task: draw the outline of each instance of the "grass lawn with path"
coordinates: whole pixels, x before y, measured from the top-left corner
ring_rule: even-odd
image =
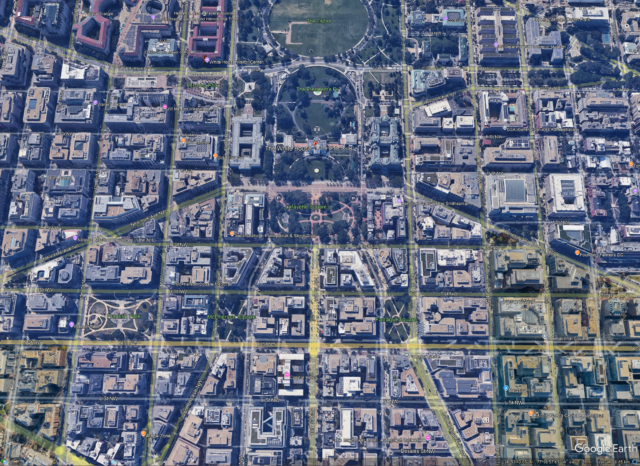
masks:
[[[277,41],[284,47],[301,55],[319,57],[334,55],[343,52],[356,45],[366,33],[368,22],[367,12],[360,0],[280,0],[272,8],[269,21],[269,27]]]
[[[338,71],[330,67],[318,66],[306,67],[308,74],[307,79],[298,78],[300,73],[296,73],[285,82],[280,92],[278,99],[281,105],[286,105],[292,109],[291,103],[296,99],[296,89],[299,87],[340,89],[339,93],[334,94],[333,91],[318,91],[319,95],[308,90],[310,102],[306,107],[298,105],[293,116],[298,128],[305,132],[307,137],[323,137],[330,134],[337,127],[342,132],[351,129],[348,125],[343,127],[340,117],[344,117],[345,121],[355,121],[354,107],[352,102],[355,97],[355,92],[349,80]],[[289,135],[296,132],[295,124],[290,130],[285,130]],[[328,112],[333,108],[337,108],[334,116],[328,116]],[[302,118],[302,112],[306,113],[306,119]],[[326,72],[332,72],[333,76]]]

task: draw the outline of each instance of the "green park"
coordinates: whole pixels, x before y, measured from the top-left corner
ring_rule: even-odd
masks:
[[[307,56],[322,57],[338,54],[346,51],[357,44],[367,32],[368,20],[367,10],[359,0],[278,0],[272,8],[269,23],[269,27],[275,39],[284,47],[298,54]]]
[[[301,66],[296,72],[291,75],[283,85],[279,93],[277,114],[278,120],[278,130],[295,136],[303,141],[305,137],[315,137],[328,138],[336,141],[342,133],[355,131],[354,105],[355,99],[354,89],[346,77],[336,69],[324,66],[305,67]]]

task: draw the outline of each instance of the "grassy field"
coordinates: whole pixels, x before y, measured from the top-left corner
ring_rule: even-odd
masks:
[[[387,31],[388,29],[389,34],[398,33],[400,32],[399,17],[395,8],[391,5],[385,4],[382,11],[382,16]]]
[[[341,74],[337,77],[331,76],[326,72],[328,68],[321,66],[311,66],[306,68],[309,72],[313,79],[304,84],[310,87],[330,87],[339,86],[345,83],[350,84],[349,80]],[[327,93],[323,92],[322,97]],[[302,85],[302,79],[299,84]],[[351,86],[352,92],[354,88]],[[313,98],[318,98],[314,96]]]
[[[284,34],[273,34],[281,45],[301,55],[320,57],[338,54],[347,50],[358,43],[366,32],[368,21],[366,9],[359,0],[280,0],[271,10],[269,26],[272,31],[285,31],[292,27],[291,38],[292,44],[286,44]],[[331,21],[327,23],[308,23],[307,20],[316,20]],[[290,26],[288,22],[303,22],[307,24],[294,24]]]
[[[277,42],[284,45],[286,40],[286,34],[278,33],[273,33],[272,35]]]
[[[392,82],[393,78],[390,77],[391,73],[390,72],[366,71],[363,76],[363,88],[365,89],[365,93],[368,87],[368,83],[372,82],[377,85],[377,84],[384,85],[385,82]]]
[[[315,178],[313,179],[319,180],[324,179],[325,175],[325,170],[324,163],[319,160],[315,160],[307,163],[307,169],[310,177]],[[317,174],[315,171],[316,167],[319,170]]]
[[[335,118],[329,118],[323,108],[323,104],[314,102],[305,109],[307,114],[307,122],[312,130],[312,135],[316,135],[321,136],[331,131],[333,125],[335,125]],[[304,121],[300,116],[298,111],[296,111],[296,121],[301,127]],[[320,127],[320,132],[314,131],[316,126]]]
[[[314,101],[306,107],[298,105],[294,115],[295,121],[300,129],[309,137],[323,137],[330,134],[334,128],[343,132],[351,127],[347,124],[343,125],[338,114],[331,116],[324,110],[324,106],[336,105],[340,104],[344,105],[341,115],[345,117],[347,121],[355,121],[354,107],[350,103],[354,98],[355,93],[347,78],[337,72],[335,77],[326,73],[330,68],[315,66],[306,68],[308,75],[307,79],[300,79],[296,85],[292,77],[284,84],[279,97],[279,102],[292,102],[296,97],[296,86],[302,86],[315,88],[336,87],[342,89],[338,97],[334,97],[332,92],[328,96],[326,91],[319,96],[309,93],[310,99]],[[349,84],[348,91],[344,89],[343,84]],[[289,133],[296,133],[297,129],[293,127]],[[306,119],[302,117],[306,112]],[[315,132],[316,127],[321,129]],[[293,76],[298,77],[298,72]]]
[[[402,63],[402,48],[400,40],[394,45],[389,42],[386,44],[382,38],[388,34],[399,38],[400,12],[400,8],[395,8],[391,5],[383,4],[379,4],[376,2],[373,7],[379,19],[376,31],[373,35],[376,39],[372,41],[362,50],[358,54],[356,61],[362,64],[366,63],[370,65],[390,65]]]

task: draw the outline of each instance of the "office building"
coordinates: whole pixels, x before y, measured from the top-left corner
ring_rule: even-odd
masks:
[[[174,202],[182,202],[203,193],[213,191],[218,184],[218,172],[214,171],[196,170],[174,170],[173,174],[172,197]]]
[[[47,53],[47,51],[44,46],[38,46],[32,62],[31,69],[33,73],[33,84],[37,86],[58,87],[61,71],[61,60],[55,55]]]
[[[414,237],[417,242],[453,244],[480,244],[482,241],[481,227],[480,223],[474,221],[455,213],[455,212],[440,205],[421,204],[414,208],[414,217],[417,230],[417,235]]]
[[[80,284],[82,273],[81,269],[67,258],[63,257],[62,257],[40,264],[32,268],[29,273],[29,278],[32,285],[43,288],[58,287],[66,289],[72,288]],[[27,321],[25,318],[25,328],[27,325]],[[47,327],[48,331],[53,328]]]
[[[411,70],[411,94],[415,97],[443,91],[449,87],[463,87],[466,85],[465,72],[461,69],[457,67],[453,67],[442,70]]]
[[[28,224],[35,225],[39,219],[42,203],[40,196],[33,192],[24,192],[19,194],[14,194],[9,207],[9,222],[16,224]]]
[[[490,218],[494,221],[532,221],[536,223],[539,209],[536,192],[535,179],[533,175],[529,174],[510,174],[508,175],[487,175],[485,183],[487,212]]]
[[[374,170],[382,170],[397,171],[402,170],[403,158],[400,152],[399,119],[395,117],[390,117],[386,115],[380,117],[375,117],[367,119],[367,129],[368,139],[365,143],[365,150],[370,157],[369,167]]]
[[[36,234],[35,230],[29,229],[23,229],[21,230],[5,230],[4,233],[2,243],[2,260],[6,261],[13,264],[33,256]]]
[[[560,65],[564,60],[564,52],[562,46],[561,36],[559,31],[552,31],[545,35],[541,34],[541,27],[539,21],[534,18],[529,18],[525,24],[525,33],[527,48],[527,55],[530,60],[538,61],[540,60],[547,61],[552,65]]]
[[[219,106],[210,107],[201,109],[188,102],[195,99],[183,98],[184,104],[180,111],[178,121],[180,129],[184,132],[203,132],[219,134],[223,131],[223,108]]]
[[[489,335],[489,319],[486,299],[478,298],[444,297],[446,298],[425,297],[419,299],[418,318],[418,334],[426,340],[455,337],[459,338],[480,339],[487,339]]]
[[[107,138],[103,138],[101,145],[101,160],[106,166],[116,168],[127,168],[131,167],[136,168],[148,167],[153,168],[163,168],[168,162],[170,157],[169,148],[169,137],[161,134],[143,134],[120,133],[116,134],[112,134]]]
[[[217,1],[196,0],[193,6],[194,10],[199,16],[199,21],[193,21],[191,26],[194,29],[190,32],[188,44],[188,59],[197,63],[204,62],[204,57],[208,57],[211,60],[224,60],[224,31],[226,22],[223,18],[228,15],[226,2],[222,1]]]
[[[322,270],[321,268],[322,287],[326,289],[360,290],[365,291],[374,289],[375,283],[367,260],[363,255],[363,251],[343,249],[325,249],[322,259]]]
[[[629,117],[629,102],[625,99],[616,97],[613,93],[602,91],[584,93],[582,97],[576,97],[577,103],[577,122],[582,132],[607,135],[628,133],[632,126]]]
[[[550,288],[551,293],[563,293],[578,292],[587,293],[590,291],[591,275],[587,269],[576,265],[567,261],[559,256],[551,255],[547,260]]]
[[[23,27],[32,32],[41,33],[48,38],[59,38],[67,36],[72,14],[71,10],[64,1],[28,0],[18,0],[16,7],[15,24],[18,28]]]
[[[4,91],[0,93],[0,129],[7,131],[19,129],[22,125],[22,115],[24,107],[23,93]]]
[[[255,284],[259,289],[267,289],[274,288],[278,289],[287,288],[302,289],[306,288],[306,259],[307,255],[305,250],[298,250],[278,247],[271,250]]]
[[[24,124],[28,125],[31,130],[36,131],[48,131],[53,123],[56,103],[56,94],[50,87],[32,87],[28,89],[26,97],[26,105],[23,118]]]
[[[377,339],[378,331],[378,323],[376,319],[376,298],[349,297],[345,298],[325,297],[325,307],[321,312],[321,316],[319,324],[322,328],[322,336],[326,339],[335,340],[333,339],[348,340]]]
[[[159,208],[165,195],[165,180],[163,171],[153,170],[135,170],[124,172],[117,172],[120,180],[125,179],[123,189],[118,188],[118,196],[114,191],[114,181],[113,172],[106,170],[99,174],[98,184],[94,201],[93,220],[101,225],[114,226],[135,221],[149,212]]]
[[[180,49],[178,43],[175,39],[158,39],[154,38],[149,40],[146,56],[149,63],[156,66],[175,64],[178,60],[180,56]]]
[[[173,129],[174,110],[172,97],[169,90],[140,92],[134,91],[127,91],[120,89],[111,89],[107,95],[106,110],[104,117],[104,122],[112,131],[144,133],[169,131]]]
[[[579,224],[552,223],[546,226],[546,235],[548,243],[559,250],[575,254],[575,250],[587,256],[592,253],[591,236],[589,225]]]
[[[581,25],[596,27],[608,26],[610,20],[609,9],[604,7],[581,7],[577,8],[573,8],[572,13],[573,21]]]
[[[175,0],[170,0],[165,3],[160,3],[155,0],[141,0],[139,7],[132,9],[126,22],[120,32],[120,39],[116,48],[116,52],[123,63],[130,63],[143,61],[144,45],[146,41],[153,39],[163,39],[172,37],[175,31],[174,27],[175,21],[171,21],[170,17],[174,14],[174,10],[176,4]],[[153,11],[153,15],[150,19],[150,11]]]
[[[175,241],[183,240],[186,241],[214,241],[216,228],[218,223],[218,219],[216,213],[216,199],[211,199],[171,212],[169,219],[169,229],[168,236]]]
[[[267,201],[265,193],[247,193],[237,192],[228,194],[227,201],[225,207],[225,237],[227,241],[236,240],[253,240],[256,238],[263,238],[266,233],[265,210],[267,206]]]
[[[426,289],[436,289],[442,291],[459,289],[469,291],[483,289],[485,279],[484,275],[483,252],[478,250],[468,249],[429,249],[423,248],[418,251],[418,278],[420,287]]]
[[[536,138],[535,143],[536,153],[542,170],[547,171],[553,171],[560,170],[566,162],[564,156],[559,152],[558,138],[555,136],[544,136],[541,138]]]
[[[176,167],[185,168],[191,168],[214,169],[219,167],[219,160],[222,158],[217,154],[220,150],[219,143],[219,137],[206,134],[192,136],[182,135],[178,140],[175,156],[175,163]]]
[[[254,266],[258,259],[252,248],[222,248],[222,267],[221,286],[228,287],[240,287],[244,285],[253,270]]]
[[[508,138],[503,144],[498,147],[487,147],[484,152],[484,166],[485,170],[518,171],[531,171],[535,163],[534,154],[530,146],[530,141],[528,137],[522,137],[520,138]]]
[[[480,187],[477,173],[461,173],[440,172],[436,173],[418,173],[416,176],[416,189],[422,193],[437,200],[464,210],[479,211],[482,206],[482,202],[480,194]]]
[[[517,17],[515,12],[512,8],[486,7],[476,9],[476,38],[478,46],[479,64],[485,66],[518,67],[520,63],[520,56]]]
[[[262,407],[249,407],[248,414],[248,422],[245,423],[247,436],[246,439],[248,447],[253,449],[260,448],[284,448],[286,444],[288,428],[288,409],[281,407],[272,407],[268,408]],[[268,428],[264,425],[268,423]]]
[[[19,151],[19,134],[10,133],[0,133],[0,166],[13,166],[16,160],[16,156]]]
[[[23,89],[27,87],[28,72],[31,66],[32,54],[25,46],[10,42],[5,42],[1,52],[0,61],[0,83],[5,86],[14,87],[19,87]]]
[[[47,164],[51,141],[51,136],[47,133],[40,133],[25,131],[20,142],[20,146],[18,154],[18,161],[23,165],[29,167],[42,167]]]
[[[90,204],[87,196],[68,194],[56,196],[45,194],[43,199],[41,220],[48,224],[56,224],[81,226],[85,225],[88,217]]]
[[[88,15],[81,21],[73,26],[72,30],[75,36],[74,46],[78,50],[85,48],[98,52],[106,56],[110,53],[111,39],[113,31],[113,22],[100,14],[116,3],[114,0],[91,0]]]
[[[205,246],[192,246],[190,247],[171,247],[167,248],[165,263],[164,278],[164,286],[208,286],[212,284],[211,263],[213,251],[211,247]]]
[[[232,117],[232,142],[231,140],[232,147],[230,153],[229,167],[245,172],[258,169],[262,166],[260,158],[262,152],[264,141],[262,134],[262,118],[258,117],[251,117],[246,114],[240,117]]]
[[[290,337],[297,338],[306,336],[306,301],[304,296],[261,296],[247,303],[247,314],[256,317],[253,321],[252,329],[254,338],[259,339],[282,338]]]
[[[54,121],[57,126],[64,130],[78,130],[95,131],[99,129],[101,111],[101,107],[93,103],[102,101],[96,89],[64,89],[59,92],[58,105],[55,110],[55,117]]]
[[[107,243],[99,246],[91,246],[87,253],[87,264],[85,274],[85,280],[88,286],[113,286],[117,287],[150,286],[157,282],[157,278],[160,261],[160,248],[153,246],[122,246],[116,243]]]
[[[416,169],[424,171],[477,171],[476,160],[477,155],[474,141],[470,139],[466,139],[458,138],[454,139],[446,138],[413,138],[411,141],[411,148]]]
[[[555,300],[554,304],[556,333],[561,337],[566,338],[585,339],[589,340],[594,338],[598,338],[600,334],[600,317],[595,299],[569,299],[563,298]]]
[[[490,268],[489,277],[492,282],[492,288],[496,290],[517,291],[529,289],[539,291],[544,285],[544,275],[541,264],[541,253],[537,250],[513,249],[506,250],[499,249],[490,252]]]
[[[64,168],[91,168],[95,165],[97,146],[97,135],[93,133],[77,133],[75,132],[71,134],[57,133],[54,137],[49,154],[49,158],[57,167]]]
[[[528,118],[526,94],[522,91],[513,93],[507,93],[500,91],[481,91],[479,97],[479,110],[481,122],[481,131],[485,134],[504,134],[510,131],[527,131],[529,123]]]
[[[105,74],[101,67],[91,64],[79,63],[65,60],[60,74],[60,82],[67,88],[78,88],[83,87],[99,89],[103,89],[105,78]]]
[[[577,219],[586,217],[585,190],[582,176],[578,174],[550,174],[545,181],[544,186],[544,199],[547,216],[550,219]]]
[[[533,114],[534,123],[537,130],[542,131],[560,131],[569,130],[575,127],[573,120],[574,114],[574,106],[572,98],[572,93],[568,91],[557,91],[537,90],[533,92],[532,97],[534,107]]]
[[[500,385],[508,386],[508,390],[501,391],[506,399],[531,399],[539,398],[546,399],[553,395],[553,386],[551,378],[551,359],[548,355],[540,356],[534,354],[517,356],[511,355],[501,355],[498,359],[498,371],[501,381]]]
[[[18,169],[13,172],[11,179],[11,192],[14,193],[30,192],[35,191],[36,181],[37,176],[35,171],[28,169]]]
[[[496,303],[495,309],[496,315],[495,324],[496,336],[512,340],[521,339],[542,339],[547,338],[550,330],[547,323],[547,310],[544,298],[536,298],[528,299],[499,297],[495,299]]]

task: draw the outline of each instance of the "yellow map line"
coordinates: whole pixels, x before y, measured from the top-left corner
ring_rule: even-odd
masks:
[[[320,345],[318,344],[319,338],[318,325],[319,311],[318,292],[320,283],[319,280],[319,246],[314,244],[312,254],[310,269],[310,289],[309,296],[310,318],[310,337],[307,345],[309,349],[310,359],[309,394],[309,452],[308,454],[310,466],[315,466],[317,463],[317,450],[316,446],[317,424],[317,400],[316,396],[317,386],[317,376],[318,372],[317,367],[318,363],[317,358]]]
[[[86,340],[75,342],[60,340],[1,340],[0,345],[58,345],[70,347],[75,346],[99,346],[103,345],[119,347],[141,346],[158,347],[206,347],[225,348],[229,347],[252,348],[308,348],[311,353],[324,349],[334,348],[343,349],[355,348],[370,349],[431,350],[454,350],[459,349],[480,350],[536,351],[545,352],[547,347],[544,342],[524,344],[496,343],[483,344],[475,343],[420,343],[416,342],[402,343],[367,343],[363,342],[351,343],[327,343],[315,341],[287,342],[237,342],[215,341],[193,341],[189,342],[175,341],[138,341],[106,340],[94,341]],[[569,351],[624,352],[640,351],[640,346],[624,345],[575,345],[557,344],[553,346],[555,352]]]

